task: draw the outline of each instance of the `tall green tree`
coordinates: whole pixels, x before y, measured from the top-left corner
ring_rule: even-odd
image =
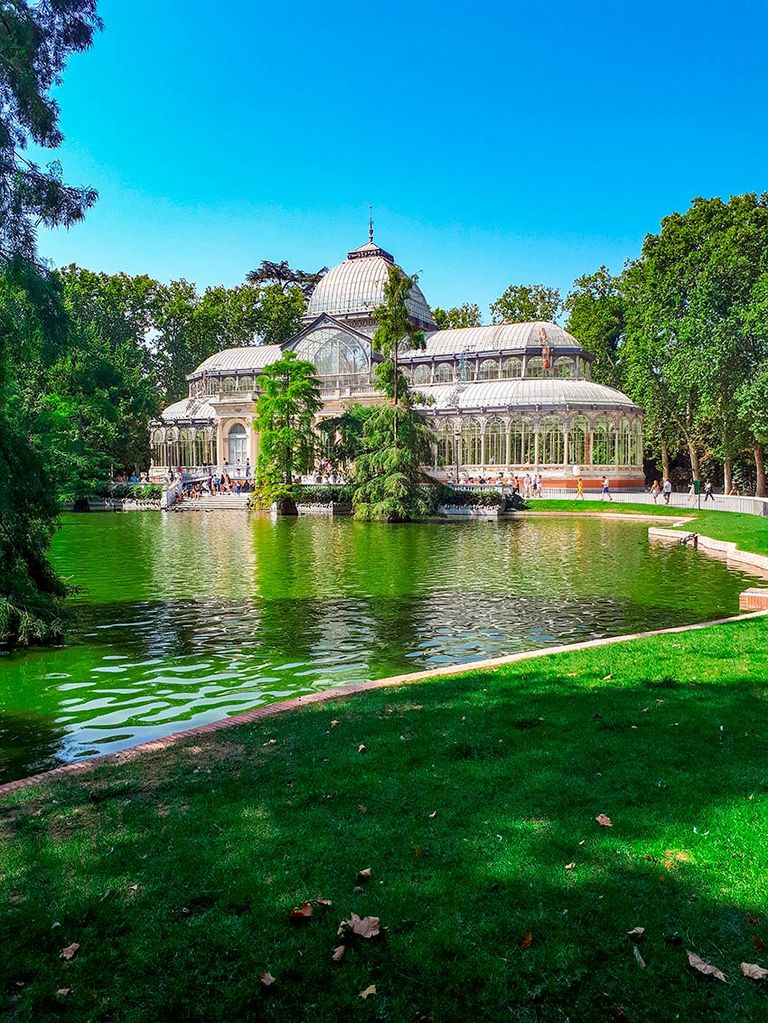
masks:
[[[475,303],[464,303],[460,306],[445,310],[437,306],[433,311],[433,318],[439,330],[447,329],[481,326],[482,318],[480,307]]]
[[[623,384],[619,349],[625,328],[625,302],[621,287],[621,279],[611,275],[604,265],[592,274],[584,275],[576,279],[572,291],[567,295],[563,307],[567,314],[566,327],[594,357],[592,368],[593,378],[598,382],[620,390]]]
[[[280,360],[267,367],[259,378],[261,393],[258,400],[255,427],[259,434],[259,452],[257,466],[257,482],[264,500],[277,503],[281,514],[297,514],[292,495],[292,487],[296,475],[309,471],[314,463],[317,439],[315,431],[315,416],[322,406],[319,383],[313,364],[298,358],[294,352],[288,350]]]
[[[38,226],[70,225],[80,220],[97,195],[92,189],[65,185],[58,163],[45,168],[27,156],[29,144],[48,150],[60,146],[59,110],[50,90],[58,84],[69,54],[87,49],[99,24],[94,0],[59,0],[55,3],[33,3],[22,0],[4,0],[0,20],[0,645],[54,640],[61,635],[61,601],[65,589],[48,562],[47,553],[57,514],[55,490],[29,434],[23,390],[19,383],[18,367],[30,350],[36,351],[61,313],[57,293],[37,259],[36,232]]]
[[[562,299],[559,290],[539,284],[532,285],[510,285],[497,300],[490,304],[492,323],[508,322],[554,321],[562,308]]]
[[[384,289],[384,302],[372,313],[378,325],[372,340],[372,350],[381,357],[374,370],[374,380],[387,400],[363,419],[362,437],[354,468],[353,507],[358,518],[402,522],[424,517],[434,508],[435,492],[422,468],[430,461],[433,435],[422,416],[413,409],[414,397],[399,367],[399,350],[406,345],[412,349],[424,349],[424,335],[411,324],[406,303],[416,278],[406,276],[399,267],[390,266]]]
[[[744,388],[765,356],[768,326],[761,312],[762,281],[768,270],[768,197],[751,194],[723,199],[696,199],[684,214],[676,213],[663,220],[660,233],[645,238],[640,258],[624,272],[626,331],[621,353],[630,395],[646,406],[646,415],[662,417],[686,446],[694,479],[700,478],[702,458],[715,452],[724,463],[727,488],[733,459],[745,444],[752,448],[759,494],[764,493],[763,446],[748,415],[740,413],[739,393],[748,393]],[[651,387],[656,401],[644,400],[643,390]]]

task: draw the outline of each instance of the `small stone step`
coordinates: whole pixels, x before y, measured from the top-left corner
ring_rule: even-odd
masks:
[[[753,587],[744,591],[740,595],[739,602],[740,610],[745,611],[751,611],[768,610],[768,588]]]

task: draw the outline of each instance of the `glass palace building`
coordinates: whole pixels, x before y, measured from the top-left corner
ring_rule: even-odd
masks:
[[[572,487],[580,474],[588,485],[606,474],[614,486],[630,489],[643,486],[643,412],[625,394],[591,381],[591,355],[564,328],[549,322],[503,323],[477,327],[437,330],[427,300],[415,284],[406,303],[412,323],[425,333],[426,349],[401,352],[401,366],[416,389],[430,399],[421,410],[436,435],[430,472],[438,478],[488,479],[539,471],[546,486]],[[189,395],[169,406],[151,426],[152,476],[159,479],[170,468],[228,464],[233,470],[257,463],[258,435],[253,428],[261,371],[289,348],[315,365],[324,402],[319,419],[336,416],[352,403],[369,404],[383,400],[372,384],[371,338],[376,326],[371,313],[383,300],[383,289],[393,257],[371,239],[324,275],[312,293],[301,331],[283,345],[257,345],[227,349],[205,360],[188,378]]]

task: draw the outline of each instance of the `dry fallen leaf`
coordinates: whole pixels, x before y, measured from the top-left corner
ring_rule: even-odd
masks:
[[[275,978],[268,972],[261,973],[260,980],[262,986],[266,988],[271,986],[275,982]]]
[[[59,957],[67,961],[71,961],[78,953],[80,946],[78,942],[73,942],[62,950]]]
[[[338,725],[340,723],[338,719],[334,719],[330,721],[331,726],[334,727]]]
[[[431,819],[435,818],[437,814],[437,810],[436,810],[429,814],[429,818]]]
[[[564,869],[567,870],[572,870],[575,866],[575,861],[569,862],[571,863],[566,864]]]
[[[57,989],[56,994],[61,997],[66,997],[70,994],[72,989],[69,986],[64,988]]]
[[[368,987],[359,993],[359,997],[363,999],[367,999],[371,995],[376,994],[376,985],[369,985]]]
[[[360,743],[358,747],[358,753],[362,753],[366,751],[367,747],[362,743]]]
[[[602,678],[603,681],[607,681],[612,679],[613,678],[613,674],[608,674]]]
[[[332,960],[335,962],[339,962],[345,954],[346,949],[346,945],[343,944],[336,947],[332,955]]]
[[[628,936],[636,938],[641,938],[645,932],[645,928],[639,926],[632,929],[627,932]]]
[[[523,934],[518,943],[520,948],[523,950],[527,949],[531,946],[533,938],[532,932],[527,932]]]
[[[689,965],[694,969],[704,975],[712,976],[721,981],[727,982],[725,975],[717,968],[701,959],[698,955],[688,950],[687,954]]]
[[[414,853],[414,857],[417,858],[421,858],[422,854],[422,850],[421,847],[416,846],[413,851]]]
[[[603,813],[600,813],[595,819],[601,826],[608,827],[612,827],[612,822],[610,818]]]
[[[130,885],[128,890],[131,891],[136,891],[140,888],[138,884],[132,884],[134,885]]]
[[[644,969],[646,965],[641,955],[637,945],[633,945],[633,952],[636,959],[640,968]]]
[[[357,873],[356,882],[358,884],[362,884],[368,881],[372,877],[372,872],[371,868],[364,868]]]
[[[741,962],[741,971],[745,977],[755,980],[762,980],[768,977],[768,970],[756,964]]]
[[[317,898],[315,901],[318,906],[326,907],[330,907],[333,905],[332,900],[327,899],[323,898]]]
[[[300,907],[291,909],[291,921],[300,923],[305,922],[313,916],[313,908],[311,903],[307,901],[301,903]]]
[[[760,952],[764,951],[766,947],[765,944],[759,936],[756,933],[753,937],[753,942],[757,951]]]
[[[367,916],[362,918],[355,913],[351,911],[349,920],[343,920],[340,925],[338,932],[339,936],[349,933],[368,939],[380,935],[380,922],[378,917]]]
[[[367,813],[367,807],[364,805],[359,805],[358,808],[358,813],[363,814]]]

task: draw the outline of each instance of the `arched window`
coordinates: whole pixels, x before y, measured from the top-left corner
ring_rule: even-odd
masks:
[[[497,360],[491,359],[484,359],[479,364],[477,378],[479,380],[494,380],[499,378],[499,364]]]
[[[564,440],[562,424],[559,420],[551,418],[544,421],[541,430],[540,462],[549,465],[562,465],[564,460]]]
[[[203,460],[204,464],[212,463],[216,461],[215,444],[214,432],[212,428],[209,427],[204,430],[204,456]]]
[[[165,445],[164,443],[165,434],[162,429],[154,430],[151,437],[152,460],[157,465],[165,465]]]
[[[580,374],[582,379],[587,380],[591,380],[592,376],[591,364],[588,360],[582,357],[580,360]]]
[[[431,380],[431,367],[425,363],[414,367],[412,374],[412,381],[414,385],[422,385],[429,384]]]
[[[435,429],[437,439],[436,462],[436,468],[450,468],[456,466],[456,444],[453,427],[451,423],[445,422]]]
[[[236,467],[238,463],[244,468],[247,455],[247,431],[243,425],[236,423],[230,429],[228,433],[228,460],[231,467]]]
[[[533,465],[535,458],[535,432],[526,420],[517,420],[512,423],[511,430],[511,463],[518,466]]]
[[[193,431],[189,429],[182,429],[179,434],[179,442],[180,452],[179,463],[183,466],[189,466],[194,464],[193,443]]]
[[[236,389],[236,379],[233,377],[225,377],[222,382],[222,392],[226,394],[233,393]]]
[[[593,433],[592,450],[592,465],[612,465],[614,461],[614,425],[606,419],[600,419],[595,426]]]
[[[622,418],[618,428],[617,445],[616,462],[620,465],[627,465],[632,464],[631,441],[632,433],[630,425],[626,418]]]
[[[433,379],[435,383],[443,383],[452,382],[454,379],[454,368],[452,364],[448,363],[441,363],[436,366],[434,370]]]
[[[636,420],[633,429],[633,440],[631,464],[635,466],[642,466],[643,462],[643,447],[642,424],[640,420]]]
[[[179,467],[181,460],[181,456],[178,438],[178,433],[176,429],[171,428],[166,431],[166,443],[167,465],[175,467]]]
[[[502,362],[501,375],[502,379],[510,379],[519,378],[522,374],[522,359],[511,357],[506,359]]]
[[[247,375],[240,378],[239,383],[239,389],[245,391],[249,391],[253,390],[254,385],[254,381],[253,377]]]
[[[540,357],[528,357],[526,364],[525,375],[528,377],[544,377],[546,374],[543,364],[543,359]]]
[[[566,356],[559,356],[554,361],[554,375],[558,378],[574,378],[576,375],[576,367],[574,359]]]
[[[506,426],[500,419],[493,419],[487,423],[485,433],[485,464],[489,466],[498,466],[506,464]]]
[[[335,328],[320,328],[306,336],[296,345],[295,352],[299,358],[309,360],[315,365],[318,375],[322,377],[357,376],[369,373],[369,352],[363,342],[353,334]]]
[[[480,465],[481,461],[481,433],[479,421],[471,418],[464,421],[462,428],[462,462],[467,465]]]
[[[588,443],[589,429],[587,421],[583,416],[575,416],[571,422],[569,430],[569,450],[567,462],[572,465],[581,465],[588,464]]]

